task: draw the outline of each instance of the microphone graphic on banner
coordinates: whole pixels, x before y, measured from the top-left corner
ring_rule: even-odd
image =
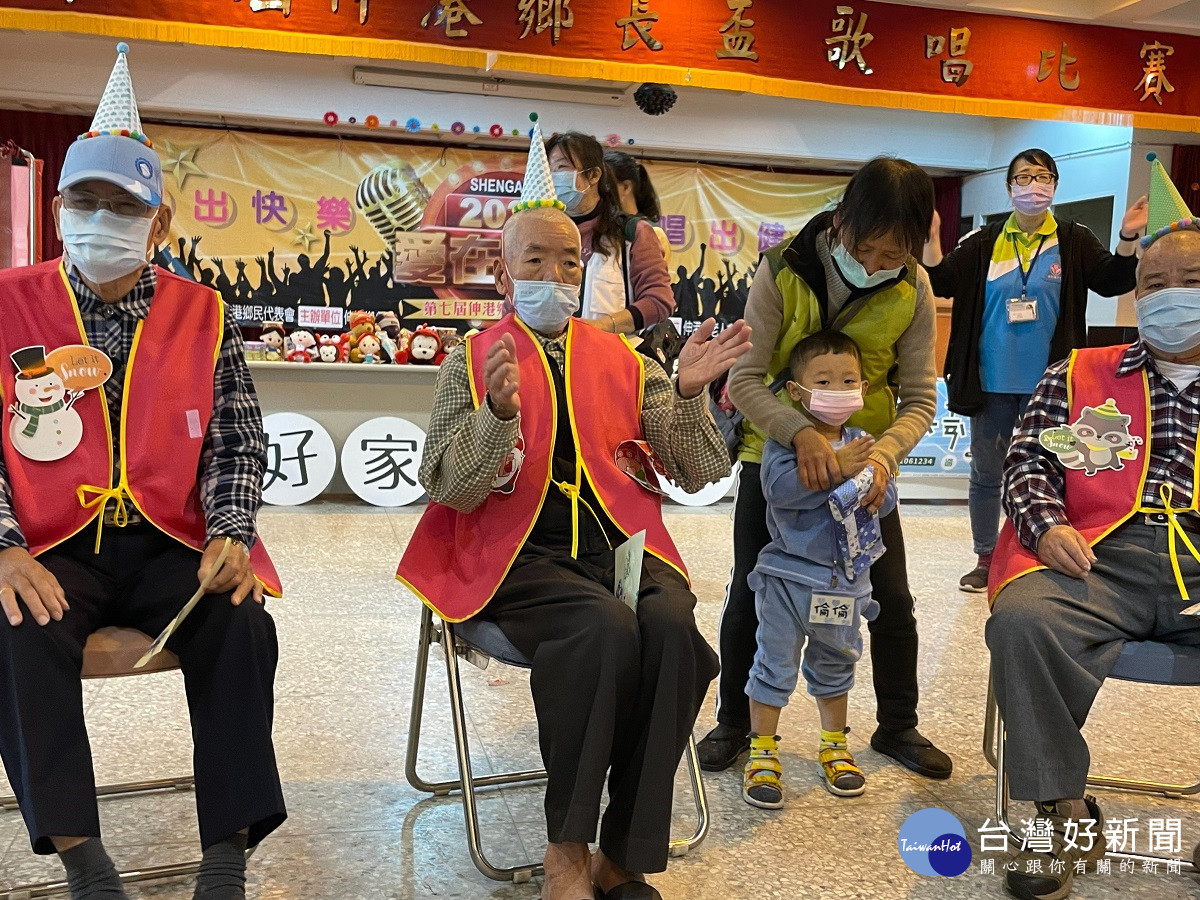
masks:
[[[430,200],[430,192],[410,165],[396,161],[378,165],[361,180],[356,193],[356,204],[389,249],[394,246],[396,232],[416,231],[420,225],[425,209]]]

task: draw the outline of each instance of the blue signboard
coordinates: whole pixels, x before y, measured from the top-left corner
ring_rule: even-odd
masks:
[[[966,476],[970,471],[970,423],[968,418],[949,411],[947,407],[947,392],[944,380],[939,378],[937,382],[937,411],[930,429],[900,466],[901,472],[925,476],[931,475]]]

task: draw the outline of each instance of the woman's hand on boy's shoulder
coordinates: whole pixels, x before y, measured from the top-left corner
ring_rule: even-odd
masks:
[[[827,491],[840,484],[841,470],[837,456],[829,441],[812,427],[807,427],[800,430],[793,438],[792,442],[796,457],[799,479],[806,489],[812,491],[822,490]]]

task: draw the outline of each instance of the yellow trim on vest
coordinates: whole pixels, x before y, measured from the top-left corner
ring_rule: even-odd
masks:
[[[466,355],[466,365],[468,377],[468,384],[474,408],[478,409],[482,404],[475,382],[474,373],[472,342],[470,339],[463,342]]]
[[[102,384],[97,390],[102,404],[108,458],[107,471],[108,484],[103,488],[87,486],[94,490],[105,493],[112,491],[113,449],[111,422],[106,392]],[[90,346],[79,309],[77,298],[65,269],[65,263],[60,260],[58,271],[67,292],[82,344],[86,346]],[[99,549],[100,531],[103,526],[103,512],[107,501],[97,505],[95,514],[87,519],[78,529],[64,537],[61,541],[49,545],[41,551],[40,555],[76,536],[91,524],[93,520],[99,520],[96,548],[97,554]],[[83,505],[81,492],[85,486],[78,486],[77,495]]]
[[[551,421],[550,450],[547,457],[547,470],[544,477],[545,481],[537,508],[528,528],[512,557],[506,565],[496,588],[503,583],[537,523],[553,478],[553,449],[557,434],[557,400],[553,387],[553,381],[549,366],[537,336],[515,315],[512,320],[531,340],[542,364],[551,399]],[[413,592],[420,600],[440,617],[453,623],[465,621],[477,614],[491,601],[496,589],[472,613],[459,619],[448,618],[418,589],[397,573],[396,578]],[[467,376],[476,410],[481,405],[475,386],[471,352],[472,340],[464,341],[467,355]]]
[[[214,290],[213,295],[217,303],[217,338],[214,347],[213,356],[214,378],[215,376],[215,369],[223,343],[225,332],[225,305],[220,293]]]
[[[579,442],[575,413],[572,402],[570,361],[572,357],[573,324],[568,328],[566,348],[566,357],[567,363],[564,369],[565,389],[577,461],[576,492],[580,482],[580,470],[587,479],[599,504],[609,519],[627,539],[633,537],[621,527],[620,523],[607,507],[601,494],[595,487],[595,482],[587,469]],[[640,423],[641,413],[641,393],[644,389],[645,376],[644,365],[640,355],[625,342],[626,346],[638,362],[641,379],[638,412]],[[646,550],[679,573],[690,586],[689,575],[648,545]],[[575,509],[573,507],[573,526],[574,530],[572,556],[576,555],[578,533]]]

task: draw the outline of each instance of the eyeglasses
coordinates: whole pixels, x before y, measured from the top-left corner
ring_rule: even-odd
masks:
[[[1053,184],[1056,180],[1056,176],[1050,173],[1040,173],[1035,175],[1025,174],[1020,174],[1016,175],[1011,179],[1012,183],[1021,186],[1027,186],[1032,182],[1036,182],[1044,185]]]
[[[132,217],[147,217],[153,212],[153,208],[134,197],[128,194],[110,199],[105,199],[89,193],[75,192],[66,192],[61,195],[64,207],[73,210],[84,212],[94,212],[101,209],[106,209],[117,215]]]

